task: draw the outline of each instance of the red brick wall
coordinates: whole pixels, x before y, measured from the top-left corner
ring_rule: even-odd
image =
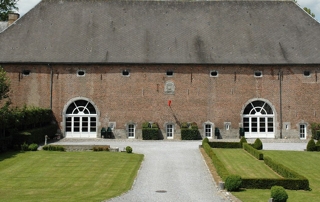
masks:
[[[165,122],[196,122],[201,129],[204,122],[210,121],[223,130],[225,122],[231,122],[232,133],[221,130],[223,135],[225,134],[231,137],[237,137],[242,110],[249,100],[261,98],[270,102],[276,110],[276,136],[279,137],[280,131],[280,95],[278,74],[280,67],[284,74],[282,84],[283,122],[291,122],[291,132],[285,135],[299,138],[298,127],[299,122],[311,123],[319,121],[320,114],[319,105],[320,95],[319,80],[317,76],[318,66],[269,66],[247,65],[49,65],[2,65],[7,72],[11,80],[11,98],[15,106],[31,105],[50,108],[50,68],[53,68],[52,102],[52,108],[58,123],[62,122],[62,115],[64,106],[70,100],[76,97],[84,97],[93,101],[100,112],[101,127],[105,127],[109,121],[117,122],[117,129],[125,129],[125,124],[129,122],[138,123],[137,128],[141,128],[141,124],[145,121],[157,122],[163,130]],[[173,81],[175,85],[175,95],[164,94],[165,81]],[[263,78],[255,78],[253,73],[258,70],[263,72]],[[29,76],[21,76],[22,69],[32,70]],[[77,77],[78,69],[86,71],[86,75],[82,77]],[[210,77],[210,70],[218,70],[218,77]],[[131,72],[129,77],[122,76],[122,70],[127,69]],[[311,76],[306,78],[303,74],[304,69],[311,71]],[[175,74],[171,77],[166,76],[166,70],[172,70]],[[168,100],[172,101],[171,107],[168,106]]]

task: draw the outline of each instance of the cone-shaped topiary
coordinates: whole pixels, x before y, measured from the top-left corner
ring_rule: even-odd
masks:
[[[225,183],[225,187],[227,190],[228,191],[239,191],[240,187],[241,187],[242,181],[241,177],[238,175],[229,175],[226,179]]]
[[[254,143],[253,146],[254,148],[258,150],[262,150],[263,149],[263,145],[260,139],[258,138],[257,138]]]
[[[307,151],[316,151],[317,150],[314,139],[313,139],[309,140],[309,141],[307,145]]]
[[[271,198],[273,198],[273,201],[276,202],[286,202],[288,198],[288,195],[285,190],[282,186],[273,186],[271,189]]]
[[[246,138],[242,136],[240,140],[240,144],[241,148],[243,147],[243,143],[247,143],[247,142]]]

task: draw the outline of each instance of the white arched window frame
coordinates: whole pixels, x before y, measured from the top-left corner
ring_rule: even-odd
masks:
[[[274,138],[275,136],[275,118],[274,111],[270,105],[266,102],[261,100],[255,100],[247,105],[244,110],[243,117],[243,127],[245,131],[245,137],[248,138]]]
[[[79,99],[77,100],[71,101],[69,105],[67,107],[65,113],[65,133],[67,138],[96,138],[97,136],[97,124],[98,118],[97,111],[93,104],[88,100],[83,99]]]

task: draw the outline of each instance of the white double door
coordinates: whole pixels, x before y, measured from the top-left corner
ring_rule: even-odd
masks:
[[[97,120],[96,116],[80,115],[69,115],[66,119],[66,137],[69,138],[96,138],[97,136],[97,123],[96,125]]]

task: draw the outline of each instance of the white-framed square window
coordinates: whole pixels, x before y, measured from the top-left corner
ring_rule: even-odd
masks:
[[[209,123],[205,123],[204,126],[205,137],[210,138],[212,138],[213,124]]]
[[[128,124],[127,127],[128,138],[135,138],[135,124]]]
[[[174,124],[169,123],[167,124],[166,125],[166,129],[167,139],[173,139],[174,135]]]
[[[85,70],[77,70],[77,77],[84,77],[86,73]]]
[[[214,70],[211,70],[210,73],[210,77],[218,77],[218,71]]]
[[[306,139],[307,133],[307,125],[303,123],[301,124],[299,124],[299,129],[300,139]]]
[[[258,78],[263,76],[262,71],[255,71],[254,73],[254,77],[257,77]]]

